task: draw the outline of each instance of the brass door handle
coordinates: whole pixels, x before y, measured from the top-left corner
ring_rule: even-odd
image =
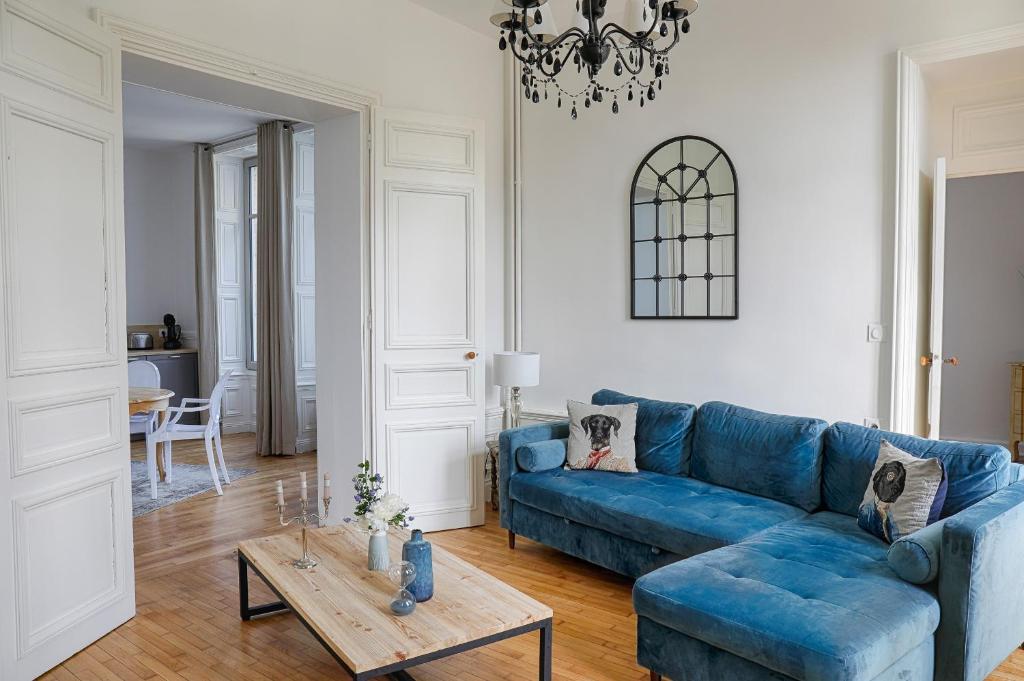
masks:
[[[929,367],[934,364],[934,360],[932,356],[928,355],[924,355],[920,357],[920,365],[923,367]],[[954,367],[960,365],[960,360],[954,356],[942,360],[943,363]]]
[[[475,360],[479,354],[474,351],[471,351],[466,353],[465,358],[468,360]]]

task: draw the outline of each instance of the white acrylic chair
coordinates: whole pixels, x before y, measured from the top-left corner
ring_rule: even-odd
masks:
[[[167,410],[167,416],[162,423],[147,439],[147,457],[150,462],[151,496],[157,499],[156,472],[156,444],[162,442],[164,446],[165,466],[170,481],[172,466],[172,441],[204,439],[211,475],[218,495],[222,495],[223,491],[214,456],[214,446],[225,484],[229,484],[230,480],[224,459],[220,432],[221,408],[227,381],[233,372],[229,370],[222,374],[209,399],[193,398],[184,398],[178,407],[172,407]],[[204,425],[180,424],[182,414],[208,412],[208,422]]]
[[[154,363],[143,360],[136,360],[128,363],[128,386],[133,387],[161,388],[161,379],[159,369]],[[155,430],[158,416],[157,412],[133,414],[129,417],[130,427],[130,433],[145,433],[147,436]]]

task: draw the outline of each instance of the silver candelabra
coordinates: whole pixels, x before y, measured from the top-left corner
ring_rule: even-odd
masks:
[[[309,569],[317,565],[317,561],[308,553],[308,530],[310,523],[315,521],[318,528],[328,518],[331,499],[329,474],[325,474],[324,478],[323,501],[324,511],[322,515],[310,511],[307,490],[307,485],[305,472],[300,472],[301,499],[300,504],[301,513],[289,519],[285,518],[286,505],[284,500],[283,485],[281,480],[277,480],[277,503],[280,525],[286,527],[295,523],[301,524],[302,549],[302,556],[291,563],[297,569]]]

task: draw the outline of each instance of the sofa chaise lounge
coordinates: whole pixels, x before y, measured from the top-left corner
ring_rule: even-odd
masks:
[[[505,431],[500,436],[500,520],[513,548],[518,534],[636,579],[632,598],[638,618],[638,660],[656,679],[664,676],[680,681],[981,681],[1024,640],[1024,484],[1016,484],[1024,469],[1000,446],[927,440],[844,423],[830,425],[818,419],[774,415],[717,402],[701,406],[646,400],[603,389],[592,397],[595,404],[639,403],[636,438],[638,474],[564,470],[568,422],[547,423]],[[918,457],[939,457],[946,467],[948,490],[940,521],[890,546],[859,528],[856,516],[883,438]]]

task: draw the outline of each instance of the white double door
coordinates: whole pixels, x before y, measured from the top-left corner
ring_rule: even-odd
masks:
[[[119,41],[69,8],[48,2],[46,13],[21,0],[0,0],[0,295],[3,327],[0,340],[0,677],[6,681],[31,680],[131,617],[135,610],[132,549],[125,326],[124,241],[122,214],[122,137]]]
[[[374,243],[376,311],[379,319],[373,320],[375,390],[375,469],[384,474],[389,488],[410,503],[415,527],[428,531],[482,524],[484,515],[482,488],[484,449],[485,359],[484,346],[484,130],[480,121],[377,108],[374,118]]]

